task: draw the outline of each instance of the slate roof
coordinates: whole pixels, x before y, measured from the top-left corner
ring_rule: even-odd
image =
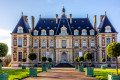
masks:
[[[20,26],[23,28],[23,33],[29,33],[30,26],[29,25],[25,20],[23,16],[22,15],[19,21],[14,29],[12,33],[17,33],[19,25]]]
[[[117,32],[111,23],[107,16],[105,14],[104,18],[100,24],[98,28],[99,29],[99,33],[106,33],[108,32],[105,32],[105,28],[106,26],[110,26],[111,28],[111,32],[108,33],[118,33]]]

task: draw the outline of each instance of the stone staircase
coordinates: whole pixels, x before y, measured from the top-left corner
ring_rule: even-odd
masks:
[[[69,68],[73,68],[73,66],[68,63],[61,63],[55,66],[56,67],[60,67]]]

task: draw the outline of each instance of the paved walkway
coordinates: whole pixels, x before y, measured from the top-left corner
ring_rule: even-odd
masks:
[[[52,68],[52,70],[48,70],[48,72],[42,72],[37,74],[38,77],[29,77],[25,79],[22,80],[98,80],[93,77],[86,77],[84,72],[78,72],[78,70],[76,70],[73,68]]]

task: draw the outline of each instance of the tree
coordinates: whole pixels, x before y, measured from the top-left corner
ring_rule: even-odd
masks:
[[[7,52],[8,52],[8,48],[7,44],[3,43],[0,43],[0,57],[2,57],[6,56]]]
[[[81,56],[79,57],[78,58],[79,63],[80,61],[84,61],[84,57],[83,56]],[[81,63],[82,65],[82,62]]]
[[[101,62],[105,62],[106,60],[107,59],[103,58],[102,57]]]
[[[110,43],[107,47],[106,49],[107,51],[107,55],[110,57],[115,57],[116,59],[116,75],[118,75],[118,62],[117,57],[120,56],[120,43],[116,42],[112,42],[114,43]]]
[[[30,53],[28,56],[28,57],[33,63],[33,59],[34,61],[37,57],[35,53]]]
[[[88,53],[87,52],[84,56],[84,60],[85,59],[89,61],[92,59],[92,54]]]
[[[42,62],[46,62],[47,58],[46,57],[42,57],[41,60]],[[44,65],[43,64],[43,66],[44,66]]]

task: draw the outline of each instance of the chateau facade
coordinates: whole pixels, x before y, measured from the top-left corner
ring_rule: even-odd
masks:
[[[74,58],[76,58],[80,56],[84,56],[84,54],[88,52],[92,54],[93,57],[91,61],[95,66],[102,63],[101,60],[101,58],[105,58],[106,60],[106,64],[116,63],[115,62],[115,58],[110,58],[107,56],[106,47],[109,43],[116,42],[117,42],[117,34],[118,34],[113,26],[109,20],[106,14],[100,16],[100,23],[98,27],[96,25],[96,14],[94,17],[94,27],[90,22],[88,16],[86,17],[88,18],[72,18],[72,14],[69,15],[69,17],[68,19],[65,13],[65,8],[62,9],[62,14],[60,18],[59,19],[58,14],[56,14],[56,18],[42,18],[40,17],[38,22],[35,27],[34,24],[34,18],[32,15],[32,24],[31,28],[30,28],[27,17],[22,15],[18,23],[11,34],[12,46],[11,45],[12,57],[12,66],[20,66],[18,65],[22,64],[22,60],[24,57],[27,61],[25,63],[28,67],[30,62],[30,61],[28,58],[29,53],[36,53],[38,59],[34,60],[35,65],[41,63],[41,58],[42,56],[51,57],[53,62],[57,64],[62,63],[68,63],[72,64],[74,62]],[[87,62],[86,60],[85,63]]]

